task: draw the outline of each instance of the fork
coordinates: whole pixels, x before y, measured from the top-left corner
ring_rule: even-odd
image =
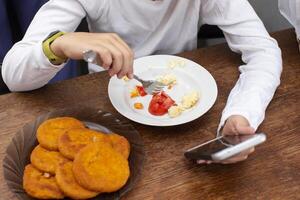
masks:
[[[133,75],[134,79],[135,79],[141,83],[147,94],[154,94],[158,93],[163,90],[163,89],[165,86],[164,84],[158,81],[148,80],[144,80],[135,75]]]
[[[135,79],[140,82],[147,93],[148,94],[154,94],[158,93],[163,90],[163,89],[166,85],[158,81],[148,80],[144,80],[140,78],[136,75],[133,75],[134,79]],[[88,51],[83,51],[83,58],[86,62],[94,64],[97,64],[97,54],[95,51],[91,50],[86,50]]]

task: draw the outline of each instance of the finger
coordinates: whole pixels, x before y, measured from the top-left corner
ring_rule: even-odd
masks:
[[[124,60],[124,65],[122,68],[121,72],[118,73],[118,77],[121,78],[126,75],[127,75],[128,78],[133,78],[133,64],[134,54],[131,48],[116,34],[112,34],[112,40],[111,42],[118,46],[119,49],[123,52]]]
[[[207,163],[205,164],[212,164],[214,162],[210,160],[209,160],[205,162]]]
[[[251,148],[251,149],[246,150],[230,158],[225,160],[226,161],[222,161],[222,163],[226,162],[227,163],[233,163],[237,162],[242,161],[248,158],[248,156],[254,152],[255,150],[255,148]]]
[[[119,73],[118,74],[118,78],[121,78],[128,74],[131,74],[128,72],[132,71],[133,60],[133,56],[132,53],[125,48],[119,44],[115,44],[118,45],[119,50],[122,52],[123,58],[123,65]]]
[[[127,73],[127,77],[130,79],[134,78],[133,77],[134,72],[133,71],[133,63],[134,57],[133,54],[130,60],[129,68]]]
[[[109,71],[109,75],[112,76],[113,76],[119,73],[123,65],[123,54],[115,45],[108,43],[106,43],[105,46],[111,52],[113,59],[113,61],[111,69]]]
[[[197,160],[197,164],[205,164],[207,162],[204,160]]]
[[[227,122],[223,128],[222,130],[222,134],[225,135],[237,135],[238,133],[233,123],[231,122]]]
[[[244,135],[249,134],[255,134],[255,132],[254,128],[253,128],[249,126],[244,126],[237,124],[236,127],[236,131],[240,134],[246,134]]]
[[[127,76],[129,79],[133,79],[133,70],[129,70],[128,74],[127,72]]]
[[[95,49],[99,56],[99,58],[97,58],[97,63],[105,69],[107,70],[108,69],[111,67],[113,60],[111,52],[106,47],[102,46],[100,46],[98,45]],[[100,61],[99,59],[100,57]]]
[[[248,149],[244,151],[243,151],[235,156],[239,157],[242,157],[247,156],[251,154],[255,151],[255,150],[254,146],[253,148]]]
[[[114,47],[121,52],[122,56],[123,63],[119,71],[118,72],[114,72],[117,74],[118,78],[121,78],[125,76],[130,70],[131,67],[132,69],[133,56],[130,50],[129,52],[128,49],[123,46],[119,41],[115,40],[116,41],[109,41],[110,45]]]
[[[248,156],[255,151],[255,148],[254,147],[243,151],[236,155],[228,159],[230,159],[236,157],[243,157]]]
[[[112,36],[112,40],[118,41],[123,47],[127,49],[127,51],[133,51],[131,49],[125,41],[119,37],[119,35],[115,33],[112,33],[111,36]]]
[[[247,159],[248,158],[247,154],[246,156],[242,156],[236,157],[231,158],[221,162],[223,163],[221,164],[231,164],[243,161]]]

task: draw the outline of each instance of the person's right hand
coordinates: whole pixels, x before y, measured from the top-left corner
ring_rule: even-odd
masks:
[[[99,65],[108,70],[110,76],[117,75],[119,79],[126,75],[130,78],[134,77],[133,76],[133,64],[134,54],[130,47],[115,33],[93,33],[78,32],[74,33],[67,33],[53,41],[51,45],[51,49],[56,56],[63,58],[79,59],[83,59],[83,52],[87,50],[92,50],[98,53],[99,60],[97,62]]]

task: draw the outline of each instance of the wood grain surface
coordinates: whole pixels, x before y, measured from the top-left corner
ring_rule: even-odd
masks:
[[[293,30],[286,30],[272,34],[278,41],[283,53],[284,66],[281,85],[277,91],[267,111],[265,120],[258,130],[264,132],[269,136],[266,143],[257,147],[256,151],[247,161],[232,165],[217,165],[199,166],[185,159],[183,155],[184,150],[214,137],[217,126],[228,95],[237,80],[239,73],[237,68],[241,63],[240,55],[233,54],[225,44],[214,46],[180,54],[182,56],[192,60],[204,66],[213,75],[217,82],[219,93],[216,103],[208,113],[193,122],[179,126],[166,128],[152,127],[142,125],[132,122],[134,126],[140,133],[144,141],[147,156],[142,178],[133,190],[126,195],[124,199],[136,200],[147,199],[182,199],[186,200],[199,199],[273,199],[277,200],[288,199],[300,199],[300,130],[299,104],[300,94],[300,55]],[[16,199],[9,190],[3,178],[2,162],[6,148],[14,134],[27,123],[44,113],[69,106],[79,106],[86,105],[99,108],[113,113],[117,113],[110,103],[107,93],[107,87],[109,79],[107,73],[97,73],[76,78],[47,86],[35,91],[23,93],[11,93],[0,97],[0,200],[11,200]]]

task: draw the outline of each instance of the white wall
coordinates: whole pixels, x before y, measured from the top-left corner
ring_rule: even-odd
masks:
[[[269,32],[272,32],[289,28],[291,26],[287,21],[280,13],[278,9],[278,0],[249,0],[249,1],[256,11],[264,23],[266,27]]]

